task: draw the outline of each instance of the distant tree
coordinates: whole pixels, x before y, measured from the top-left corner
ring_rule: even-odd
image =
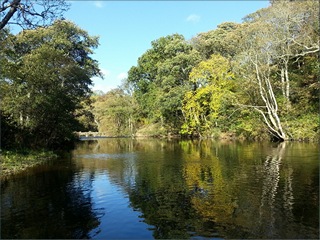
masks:
[[[191,41],[186,41],[182,35],[176,34],[160,38],[152,42],[152,48],[145,52],[138,60],[138,64],[129,70],[127,82],[132,88],[132,95],[137,100],[140,117],[147,123],[159,123],[170,132],[171,129],[178,129],[187,134],[197,133],[201,134],[214,128],[222,132],[227,132],[251,138],[271,136],[279,140],[317,138],[320,128],[318,123],[319,95],[320,84],[318,80],[319,70],[319,1],[271,0],[269,6],[246,16],[241,24],[229,22],[221,23],[216,29],[196,35]],[[230,74],[234,75],[234,86],[216,84],[213,76],[223,79],[223,74]],[[225,66],[225,70],[218,70]]]
[[[28,29],[33,28],[40,26],[47,26],[51,24],[55,19],[61,18],[63,14],[69,7],[65,0],[6,0],[2,0],[0,4],[0,30],[4,28],[7,24],[14,24],[18,25],[24,29]]]
[[[94,109],[93,105],[95,101],[95,96],[91,96],[91,97],[86,98],[81,102],[80,106],[75,111],[76,120],[80,123],[73,127],[77,131],[82,131],[86,132],[91,131],[98,131],[98,125],[95,120],[94,115],[93,113]]]
[[[106,133],[111,136],[131,135],[134,133],[135,125],[134,115],[136,110],[135,102],[133,98],[129,95],[125,93],[123,89],[117,88],[110,91],[103,95],[95,96],[94,108],[93,110],[94,118],[98,126],[98,131]]]

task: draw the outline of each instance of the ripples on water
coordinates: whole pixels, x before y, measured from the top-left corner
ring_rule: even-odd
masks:
[[[74,150],[72,158],[59,161],[53,164],[40,166],[1,183],[1,238],[49,238],[144,239],[159,238],[163,239],[174,238],[246,238],[297,238],[301,239],[318,238],[319,232],[319,168],[318,161],[319,151],[317,146],[310,144],[289,143],[276,145],[267,143],[227,143],[208,141],[180,141],[113,139],[100,139],[96,141],[85,141]]]

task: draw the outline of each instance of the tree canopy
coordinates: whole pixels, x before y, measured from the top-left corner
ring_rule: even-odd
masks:
[[[85,31],[68,21],[59,20],[47,28],[39,28],[32,30],[26,30],[15,36],[10,34],[1,42],[7,46],[1,50],[1,80],[0,85],[2,94],[1,113],[9,126],[13,125],[21,131],[14,136],[13,142],[23,145],[29,144],[33,147],[56,147],[62,142],[70,141],[73,136],[73,132],[79,125],[75,115],[75,110],[82,107],[81,102],[90,96],[91,91],[89,87],[92,83],[91,77],[100,75],[98,63],[90,57],[93,48],[98,47],[98,38],[89,36]]]
[[[168,133],[179,133],[184,135],[213,136],[217,133],[257,138],[268,135],[275,139],[281,140],[296,139],[315,139],[319,130],[319,124],[316,117],[319,106],[318,96],[319,84],[317,80],[319,44],[319,3],[315,1],[273,1],[269,7],[257,11],[243,18],[243,23],[234,23],[230,22],[222,23],[215,29],[197,35],[188,41],[178,34],[162,37],[152,42],[152,48],[146,51],[138,60],[137,66],[133,66],[129,72],[127,82],[133,86],[133,96],[136,100],[141,110],[140,119],[143,118],[146,125],[153,123],[159,123],[167,129]],[[307,109],[303,114],[300,109]]]
[[[182,109],[181,100],[186,92],[193,87],[189,80],[189,74],[194,66],[200,61],[199,53],[186,41],[182,35],[175,34],[160,38],[152,42],[152,48],[142,55],[138,60],[138,66],[130,68],[127,81],[134,87],[134,96],[141,107],[143,117],[152,121],[159,121],[163,124],[168,125],[169,128],[176,128],[181,125],[182,117]]]
[[[91,94],[91,77],[100,75],[98,63],[90,56],[98,45],[98,38],[92,36],[69,21],[57,20],[46,27],[36,27],[39,23],[35,16],[30,23],[24,16],[33,16],[31,11],[40,9],[27,0],[2,1],[0,8],[1,22],[5,25],[9,23],[4,21],[11,8],[20,24],[34,29],[23,31],[13,36],[7,28],[0,30],[0,84],[2,96],[1,107],[1,131],[3,142],[6,146],[27,144],[39,147],[58,147],[61,143],[72,139],[74,131],[84,129],[101,131],[113,136],[134,135],[138,133],[149,133],[146,135],[174,135],[192,137],[233,137],[259,139],[268,137],[275,140],[285,140],[296,139],[313,140],[318,139],[320,130],[318,117],[320,84],[318,80],[319,66],[319,1],[272,1],[269,7],[259,10],[244,17],[242,23],[225,22],[218,25],[216,29],[201,33],[186,41],[183,35],[175,34],[161,37],[151,42],[151,47],[138,58],[136,66],[132,66],[123,85],[106,93]],[[67,6],[63,0],[57,1],[38,1],[34,4],[42,4],[50,9],[37,16],[47,21],[46,13],[50,16],[58,16]],[[54,4],[59,2],[63,3],[61,8]]]

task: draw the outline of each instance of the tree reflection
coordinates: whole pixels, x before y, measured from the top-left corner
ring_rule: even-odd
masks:
[[[135,180],[135,188],[130,189],[129,196],[133,208],[140,210],[143,214],[144,221],[149,224],[154,226],[153,231],[153,237],[162,239],[175,238],[183,239],[189,238],[190,234],[194,229],[194,222],[197,216],[192,208],[192,204],[188,191],[185,187],[183,175],[181,168],[182,163],[181,156],[181,150],[175,142],[167,142],[164,146],[162,142],[147,142],[144,146],[139,148],[142,152],[144,164],[138,165]],[[156,152],[150,151],[150,149],[158,150]]]
[[[294,220],[293,209],[294,202],[293,187],[293,170],[292,166],[289,166],[284,172],[285,176],[284,177],[285,182],[283,194],[284,206],[286,218],[287,220],[292,222]]]
[[[80,170],[71,164],[67,166],[50,166],[50,170],[45,170],[25,176],[16,177],[7,182],[6,186],[2,185],[1,202],[1,238],[38,239],[59,238],[63,239],[70,238],[90,238],[89,232],[99,225],[99,216],[93,208],[90,194],[91,180],[92,176],[88,175],[86,176],[76,173]]]
[[[15,178],[2,185],[1,205],[2,209],[2,238],[88,238],[99,236],[100,225],[99,221],[106,209],[94,209],[91,194],[93,181],[99,176],[107,175],[106,182],[121,189],[130,200],[130,207],[141,213],[140,218],[150,226],[154,237],[163,239],[199,237],[246,238],[317,238],[319,231],[319,167],[313,155],[319,154],[318,148],[312,145],[302,146],[297,143],[281,143],[271,147],[270,143],[237,143],[231,142],[158,140],[102,139],[97,141],[85,142],[74,151],[75,159],[67,164],[53,165],[45,171]]]
[[[140,211],[143,221],[153,226],[152,230],[154,238],[185,238],[201,236],[206,237],[241,238],[309,238],[317,235],[318,211],[318,168],[314,164],[298,167],[300,163],[294,162],[292,156],[297,156],[302,159],[304,154],[296,143],[281,143],[271,147],[269,143],[245,143],[202,141],[131,140],[131,139],[109,140],[95,142],[90,148],[90,152],[104,156],[108,156],[108,161],[99,160],[91,161],[81,161],[87,168],[105,170],[112,182],[123,189],[128,195],[133,209]],[[122,158],[112,158],[113,154],[124,154]],[[310,151],[318,152],[312,145]],[[82,154],[80,149],[77,153]]]
[[[221,162],[218,157],[212,154],[207,144],[203,143],[197,150],[193,149],[193,154],[188,154],[184,157],[185,161],[185,179],[188,186],[192,193],[192,200],[193,206],[202,218],[213,222],[224,221],[229,218],[234,210],[234,204],[231,199],[230,192],[230,187],[227,181],[223,176],[223,171]]]
[[[272,149],[271,155],[267,156],[263,166],[263,171],[262,173],[264,177],[263,181],[261,201],[259,212],[259,219],[260,227],[264,227],[263,228],[267,237],[271,237],[275,236],[275,199],[279,185],[280,175],[280,167],[281,161],[285,151],[286,143],[282,141],[273,151]],[[292,194],[292,192],[288,194]]]

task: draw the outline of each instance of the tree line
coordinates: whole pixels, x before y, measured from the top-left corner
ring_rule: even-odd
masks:
[[[319,132],[319,36],[319,1],[271,1],[269,7],[261,9],[244,17],[242,23],[226,22],[218,25],[216,29],[198,34],[190,40],[186,40],[181,34],[174,34],[152,41],[151,48],[139,57],[137,64],[129,70],[128,77],[122,86],[103,95],[94,97],[94,114],[102,131],[110,131],[112,135],[134,134],[141,135],[145,134],[162,135],[172,134],[177,135],[202,137],[233,136],[248,138],[271,138],[277,140],[304,139],[317,139]]]
[[[98,130],[113,136],[136,135],[173,135],[197,137],[215,137],[272,138],[278,140],[303,139],[315,140],[319,135],[319,31],[319,1],[271,1],[269,7],[257,11],[245,17],[242,23],[225,22],[218,25],[216,29],[201,33],[188,40],[179,34],[174,34],[151,41],[151,48],[141,55],[134,66],[128,71],[128,77],[121,86],[106,93],[91,93],[92,76],[101,76],[97,61],[91,58],[93,51],[98,45],[98,37],[89,36],[87,32],[71,22],[58,17],[69,7],[63,0],[60,9],[55,1],[39,0],[40,5],[36,7],[28,0],[10,0],[0,3],[0,38],[1,144],[2,148],[49,148],[58,149],[73,141],[75,131]],[[6,26],[10,23],[10,19],[25,29],[14,36]],[[45,7],[41,14],[35,11],[41,7]]]

